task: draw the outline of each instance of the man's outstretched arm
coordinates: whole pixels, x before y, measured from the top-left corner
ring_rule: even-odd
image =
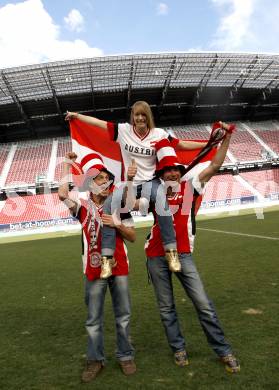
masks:
[[[70,168],[73,162],[76,160],[77,156],[74,152],[68,152],[65,157],[65,161],[63,162],[62,177],[58,190],[58,195],[60,200],[64,202],[65,204],[70,210],[73,215],[75,215],[77,211],[77,204],[74,200],[70,199],[69,194]]]
[[[225,159],[230,142],[233,130],[231,130],[232,128],[233,127],[225,123],[222,123],[222,128],[227,131],[226,132],[225,138],[223,140],[216,154],[212,160],[209,166],[205,169],[199,174],[199,181],[202,183],[208,182],[212,176],[216,174],[222,165]]]

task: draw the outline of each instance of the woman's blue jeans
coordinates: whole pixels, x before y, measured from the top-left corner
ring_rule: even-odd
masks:
[[[166,198],[165,188],[159,179],[157,178],[134,187],[135,194],[137,198],[141,197],[147,199],[148,202],[154,204],[160,229],[163,245],[165,250],[170,249],[176,249],[176,237],[173,225],[173,219]],[[121,215],[121,208],[123,205],[122,199],[125,186],[123,186],[114,191],[112,195],[107,198],[103,207],[103,213],[111,215],[115,212],[119,215]],[[102,228],[102,256],[111,256],[114,254],[116,242],[116,229],[104,225]],[[147,215],[148,210],[146,210]]]

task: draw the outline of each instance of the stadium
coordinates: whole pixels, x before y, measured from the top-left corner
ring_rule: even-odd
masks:
[[[133,338],[139,354],[139,366],[145,375],[131,379],[132,388],[169,388],[191,383],[192,388],[247,388],[275,388],[278,375],[274,362],[276,351],[273,338],[278,310],[276,263],[278,252],[279,157],[279,55],[202,52],[204,53],[172,53],[113,56],[55,62],[0,70],[0,241],[4,262],[2,274],[2,309],[10,328],[14,328],[15,313],[20,313],[20,324],[15,325],[14,338],[2,328],[4,347],[1,360],[9,356],[10,363],[2,379],[4,388],[77,388],[78,368],[74,362],[82,358],[82,346],[78,339],[85,340],[81,329],[84,315],[80,309],[82,291],[79,259],[80,233],[79,225],[58,198],[57,191],[62,174],[62,162],[66,153],[72,149],[68,123],[64,119],[67,110],[86,114],[113,121],[128,121],[131,105],[138,100],[146,100],[151,106],[157,124],[179,139],[205,140],[209,138],[212,123],[219,120],[238,125],[225,161],[217,175],[209,183],[201,205],[199,216],[196,259],[222,318],[228,334],[245,366],[243,375],[230,381],[211,356],[201,334],[193,310],[178,291],[178,311],[188,310],[187,318],[181,320],[184,328],[192,327],[190,348],[196,361],[183,379],[179,379],[174,367],[168,367],[168,350],[155,308],[151,287],[147,289],[143,250],[143,243],[152,220],[136,216],[138,243],[129,246],[131,266],[131,291],[134,307]],[[114,381],[119,381],[119,387],[128,385],[113,372],[96,385],[112,388]],[[156,339],[161,341],[159,346],[152,339],[146,346],[143,342],[153,327],[156,323]],[[27,374],[14,378],[10,374],[20,363]],[[66,359],[70,360],[69,366],[62,376],[57,367]],[[17,300],[12,287],[8,282],[18,283]],[[114,346],[113,335],[107,334],[108,345]],[[41,362],[46,358],[49,362],[49,369],[45,368]],[[113,317],[109,315],[106,324],[107,332]],[[31,376],[34,369],[38,374],[38,382]],[[162,360],[159,370],[155,360]],[[216,257],[216,250],[222,254],[222,258]],[[75,329],[72,325],[74,320],[79,324]],[[147,360],[153,353],[154,361]],[[66,374],[70,379],[64,384]],[[143,319],[140,312],[146,313]]]

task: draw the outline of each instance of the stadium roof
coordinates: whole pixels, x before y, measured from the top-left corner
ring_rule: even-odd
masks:
[[[56,62],[0,70],[0,143],[18,138],[27,138],[58,134],[67,131],[64,120],[66,110],[83,112],[109,119],[126,119],[130,107],[135,100],[147,100],[153,108],[156,118],[163,122],[174,120],[184,121],[210,120],[216,116],[221,119],[232,118],[258,119],[265,117],[278,116],[279,100],[279,55],[224,53],[161,53],[103,57]]]

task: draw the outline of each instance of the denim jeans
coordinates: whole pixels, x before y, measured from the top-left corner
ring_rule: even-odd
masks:
[[[159,179],[154,179],[134,187],[135,195],[146,199],[150,202],[154,203],[160,229],[163,245],[165,249],[176,249],[176,239],[171,211],[169,209],[168,203],[166,199],[166,194],[164,188]],[[115,228],[104,225],[102,228],[102,256],[111,256],[114,254],[116,242],[116,233]],[[124,186],[123,186],[113,192],[112,196],[108,197],[105,202],[103,208],[103,213],[110,215],[117,211],[119,215],[121,208]]]
[[[213,304],[206,295],[203,285],[191,254],[184,253],[179,255],[182,267],[181,272],[175,273],[186,293],[192,301],[197,312],[200,323],[207,338],[209,344],[218,356],[224,356],[232,352],[231,347],[226,341]],[[152,257],[147,259],[147,266],[154,288],[160,313],[161,320],[163,324],[169,344],[174,353],[185,349],[185,340],[181,332],[177,316],[173,291],[172,278],[172,274],[169,270],[165,257],[159,257]]]
[[[90,360],[105,361],[104,350],[104,326],[103,321],[105,296],[108,285],[109,286],[115,318],[117,342],[116,357],[120,360],[130,360],[134,355],[134,349],[131,344],[129,338],[129,328],[131,311],[129,290],[128,285],[128,276],[112,276],[107,279],[98,279],[91,281],[86,279],[85,286],[85,302],[88,308],[88,315],[86,323],[86,329],[88,333],[88,342],[87,359]]]

